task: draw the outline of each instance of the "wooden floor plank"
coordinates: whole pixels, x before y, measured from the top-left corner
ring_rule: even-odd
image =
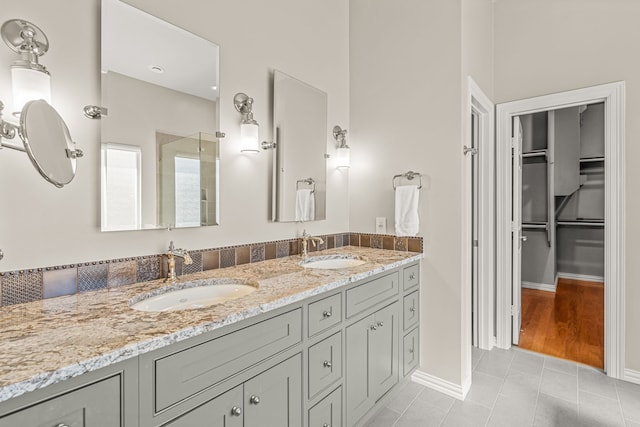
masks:
[[[604,368],[604,284],[570,279],[559,279],[556,293],[522,288],[522,323],[519,341],[519,347],[526,349],[590,365],[599,368]]]

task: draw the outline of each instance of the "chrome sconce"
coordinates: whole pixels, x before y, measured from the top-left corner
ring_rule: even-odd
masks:
[[[12,116],[19,119],[19,123],[4,121],[2,117],[4,105],[0,100],[0,149],[8,148],[26,153],[34,166],[45,180],[60,188],[69,183],[74,178],[76,171],[76,160],[84,155],[82,150],[76,148],[65,122],[51,105],[50,73],[38,62],[38,58],[49,50],[49,42],[43,31],[35,25],[22,19],[13,19],[4,22],[0,28],[0,34],[5,43],[15,52],[20,54],[20,59],[15,60],[10,67],[12,84],[13,99]],[[3,141],[14,139],[18,135],[24,146]]]
[[[336,151],[336,168],[350,168],[350,148],[346,142],[346,138],[347,130],[345,129],[343,130],[340,126],[336,125],[333,129],[333,135],[337,142],[338,143]]]
[[[27,101],[42,99],[51,104],[50,74],[44,66],[39,63],[39,57],[45,54],[49,48],[49,42],[44,32],[34,24],[21,19],[12,19],[3,23],[0,32],[3,40],[13,51],[20,54],[22,58],[15,60],[11,66],[11,71],[13,98],[12,115],[18,117]]]
[[[254,119],[252,109],[254,99],[243,93],[237,93],[234,97],[234,105],[237,111],[241,113],[242,119],[240,125],[241,143],[240,152],[257,153],[260,151],[259,134],[259,124]]]

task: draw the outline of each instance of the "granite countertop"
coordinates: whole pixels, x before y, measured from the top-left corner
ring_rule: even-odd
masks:
[[[219,328],[345,285],[420,259],[423,254],[348,246],[315,253],[311,256],[326,256],[340,254],[354,254],[368,261],[363,265],[337,270],[306,269],[300,266],[301,256],[295,256],[197,273],[182,277],[182,282],[199,279],[226,278],[245,280],[258,286],[256,291],[241,298],[201,309],[161,312],[146,312],[130,309],[129,302],[142,293],[150,292],[169,285],[158,280],[0,308],[0,402],[23,394]]]

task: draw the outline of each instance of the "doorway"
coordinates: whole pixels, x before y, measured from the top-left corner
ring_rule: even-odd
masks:
[[[605,130],[604,135],[604,147],[606,162],[604,174],[605,178],[604,217],[607,226],[604,232],[604,280],[606,284],[604,308],[605,340],[604,368],[607,375],[622,379],[624,371],[624,236],[623,228],[624,184],[624,82],[619,82],[506,103],[497,106],[496,185],[497,262],[496,317],[496,335],[497,347],[509,349],[513,342],[517,343],[521,323],[520,264],[519,249],[522,243],[522,231],[518,195],[515,187],[519,173],[514,173],[519,166],[519,128],[515,117],[538,112],[598,103],[604,103]]]

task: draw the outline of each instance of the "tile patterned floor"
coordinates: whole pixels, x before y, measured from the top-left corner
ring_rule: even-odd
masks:
[[[464,402],[414,383],[406,385],[387,406],[381,409],[366,427],[426,427],[431,426],[458,427],[475,426],[498,427],[548,427],[601,426],[640,427],[640,385],[612,379],[593,368],[515,348],[510,350],[497,349],[486,351],[473,349],[473,384]]]

